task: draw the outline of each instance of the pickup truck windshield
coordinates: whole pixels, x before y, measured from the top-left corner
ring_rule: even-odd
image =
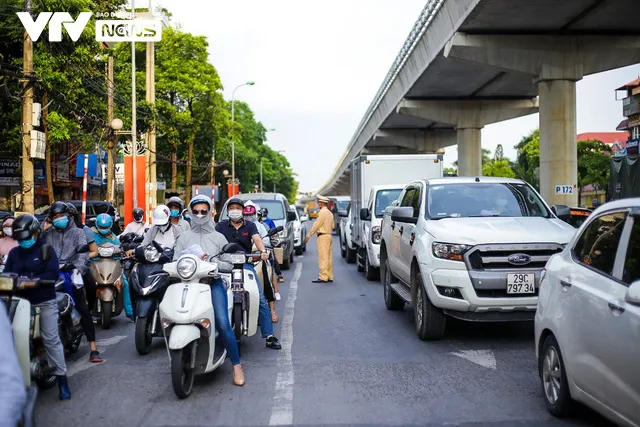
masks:
[[[427,218],[434,219],[468,217],[488,217],[492,216],[509,217],[550,217],[550,213],[538,195],[527,184],[499,183],[454,183],[429,186],[427,199],[428,205],[427,210]]]
[[[399,196],[403,189],[386,189],[384,190],[379,190],[376,195],[375,210],[374,209],[375,217],[380,218],[384,217],[384,211],[393,201],[397,200]]]

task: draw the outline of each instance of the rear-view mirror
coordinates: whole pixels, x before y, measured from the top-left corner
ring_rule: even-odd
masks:
[[[135,235],[132,233],[128,233],[119,237],[120,242],[123,243],[131,243],[134,239]]]
[[[45,244],[41,246],[40,253],[41,251],[40,256],[42,263],[46,263],[52,258],[53,254],[53,250],[52,246],[48,244]]]
[[[297,216],[295,212],[288,211],[287,214],[287,221],[295,221],[297,220]]]
[[[283,231],[284,227],[282,226],[278,226],[269,230],[268,235],[270,237],[275,235]]]
[[[360,219],[364,221],[370,220],[371,219],[370,214],[370,212],[368,208],[362,208],[360,211]]]
[[[144,240],[144,236],[140,235],[133,238],[133,243],[142,243]]]
[[[222,253],[233,253],[238,252],[239,247],[238,246],[236,243],[228,243],[222,247]]]
[[[412,216],[414,211],[413,207],[408,206],[406,207],[398,207],[393,209],[391,216],[391,220],[394,221],[406,223],[413,223],[413,224],[417,223],[417,217]]]
[[[348,211],[346,209],[342,209],[337,211],[339,217],[347,217],[348,215]]]
[[[76,253],[88,253],[89,251],[89,245],[87,244],[83,244],[76,248]]]
[[[95,225],[96,218],[94,217],[95,218],[90,218],[86,220],[86,225],[89,227],[94,227]]]
[[[305,214],[300,217],[301,222],[308,222],[309,220],[309,216]]]
[[[634,305],[640,305],[640,280],[637,280],[630,285],[627,291],[626,297],[625,298],[626,302],[627,302]]]
[[[552,205],[551,208],[552,212],[560,219],[564,221],[568,221],[571,217],[571,212],[569,207],[565,205]]]

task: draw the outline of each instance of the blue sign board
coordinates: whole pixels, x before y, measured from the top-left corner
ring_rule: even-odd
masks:
[[[99,175],[98,168],[98,159],[96,154],[89,154],[88,165],[88,177],[96,177]],[[78,154],[76,162],[76,177],[81,178],[84,176],[84,158],[85,154]]]

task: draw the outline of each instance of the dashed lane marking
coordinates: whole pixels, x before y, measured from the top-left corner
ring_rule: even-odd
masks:
[[[470,361],[481,366],[492,369],[496,370],[496,359],[494,354],[492,350],[462,350],[458,352],[449,353],[454,355]]]

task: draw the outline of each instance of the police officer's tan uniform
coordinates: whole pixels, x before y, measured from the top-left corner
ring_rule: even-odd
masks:
[[[319,212],[318,217],[309,233],[306,237],[307,240],[316,233],[318,235],[317,240],[318,256],[320,273],[319,280],[313,282],[322,282],[333,281],[332,248],[332,232],[334,228],[334,217],[327,207],[329,202],[328,198],[319,195],[318,201],[322,206]]]

